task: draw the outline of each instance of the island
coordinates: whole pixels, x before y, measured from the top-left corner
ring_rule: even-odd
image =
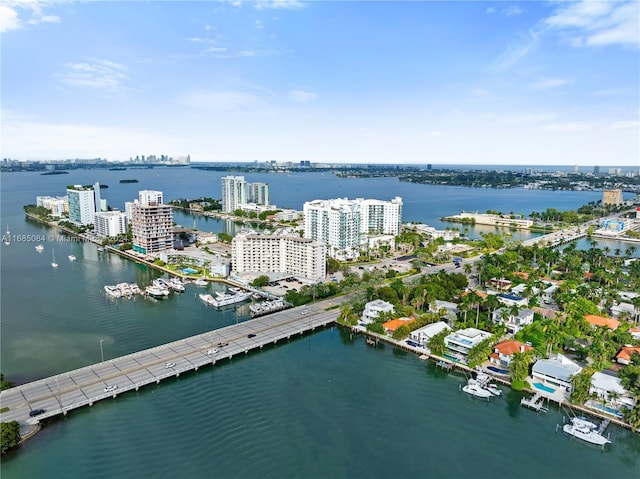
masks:
[[[138,183],[138,180],[136,179],[123,179],[118,182],[122,183]]]

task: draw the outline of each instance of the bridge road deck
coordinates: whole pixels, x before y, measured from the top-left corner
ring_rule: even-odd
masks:
[[[108,398],[113,398],[126,391],[135,390],[147,384],[158,383],[165,378],[178,376],[182,373],[194,370],[251,350],[275,343],[282,339],[286,339],[334,322],[340,313],[338,309],[326,311],[327,307],[341,303],[339,297],[324,301],[267,315],[113,359],[11,388],[0,393],[0,407],[10,409],[0,414],[0,421],[5,422],[15,420],[21,423],[33,423]],[[28,414],[35,409],[45,409],[44,413],[32,418]],[[108,392],[104,389],[108,386],[117,386],[115,390]],[[207,351],[217,347],[217,352],[207,355]],[[218,343],[229,343],[219,348]]]

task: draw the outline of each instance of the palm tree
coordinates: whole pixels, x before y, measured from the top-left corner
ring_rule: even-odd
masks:
[[[512,382],[513,383],[523,382],[529,374],[529,367],[533,359],[533,353],[532,349],[527,351],[514,353],[513,357],[510,364],[510,371]]]

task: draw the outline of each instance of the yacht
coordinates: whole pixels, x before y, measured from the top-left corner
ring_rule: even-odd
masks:
[[[608,438],[603,436],[596,425],[582,417],[574,417],[570,419],[570,423],[563,426],[563,431],[568,434],[590,443],[603,446],[611,442]]]
[[[38,251],[40,253],[44,251],[44,246],[40,244],[35,247],[36,251]]]
[[[248,292],[242,292],[230,294],[228,293],[222,293],[218,292],[213,300],[211,304],[217,307],[220,307],[229,305],[244,301],[251,297],[252,293]]]
[[[199,298],[206,303],[209,304],[213,305],[214,297],[209,294],[201,294],[203,293],[199,294]]]
[[[106,285],[105,284],[104,289],[107,295],[114,298],[120,298],[121,294],[120,289],[116,286],[112,286]]]
[[[175,291],[181,293],[185,291],[185,289],[184,285],[180,279],[175,277],[170,280],[169,281],[169,287]]]
[[[169,295],[169,291],[163,288],[154,285],[150,285],[145,288],[145,294],[152,297],[157,298],[161,298]]]
[[[478,397],[486,399],[490,399],[493,395],[490,391],[484,388],[480,383],[473,379],[469,379],[466,385],[462,387],[462,391],[468,394]]]
[[[205,280],[201,278],[194,281],[194,284],[198,286],[207,286],[208,284],[209,283]]]

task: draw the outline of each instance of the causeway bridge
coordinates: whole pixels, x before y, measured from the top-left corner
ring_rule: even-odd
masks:
[[[334,322],[340,314],[339,308],[326,309],[341,304],[340,297],[271,314],[162,345],[11,388],[0,393],[0,407],[6,410],[0,414],[0,421],[7,422],[15,420],[22,424],[35,424],[43,419],[55,416],[109,398],[115,398],[120,394],[191,371],[196,371],[202,367],[214,365],[219,361],[288,339]],[[30,411],[45,410],[36,416],[30,417]]]

